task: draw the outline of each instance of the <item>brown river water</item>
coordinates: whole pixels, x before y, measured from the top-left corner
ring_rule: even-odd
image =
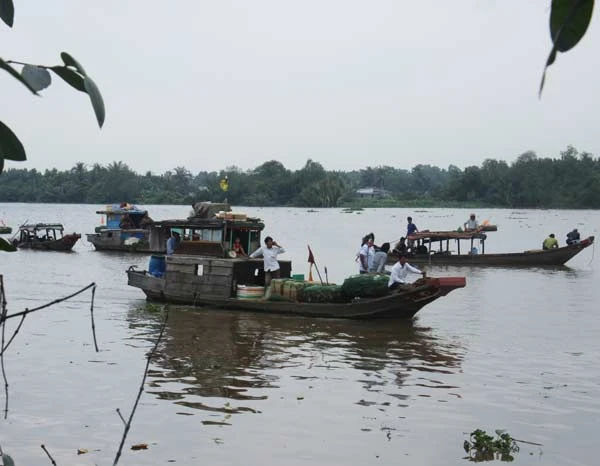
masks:
[[[141,291],[126,285],[125,271],[131,264],[147,269],[148,255],[95,252],[84,236],[72,253],[25,251],[0,254],[0,274],[4,275],[9,314],[40,306],[96,282],[94,313],[99,352],[95,353],[90,320],[90,291],[28,316],[4,358],[9,397],[7,419],[0,419],[0,446],[19,466],[52,464],[40,447],[43,443],[59,465],[112,465],[125,427],[115,409],[128,418],[140,387],[148,354],[157,338],[166,311],[169,315],[164,336],[150,370],[119,464],[243,465],[466,465],[463,443],[474,429],[506,429],[513,437],[542,445],[521,444],[513,464],[597,465],[596,436],[600,426],[600,255],[589,247],[564,267],[544,269],[429,267],[429,276],[466,276],[468,285],[423,308],[413,321],[353,321],[301,318],[147,304]],[[307,244],[312,248],[322,277],[334,283],[357,271],[355,257],[362,235],[374,231],[377,243],[399,239],[405,230],[406,216],[411,214],[420,229],[455,229],[469,217],[465,209],[371,209],[347,214],[340,209],[234,208],[266,220],[266,232],[286,248],[294,273],[308,273]],[[562,245],[568,231],[576,226],[584,236],[600,233],[600,211],[480,209],[476,215],[498,225],[498,231],[489,233],[485,252],[507,252],[538,248],[549,233],[555,233]],[[91,233],[100,220],[92,205],[0,204],[0,218],[13,227],[23,222],[62,222],[69,232]],[[186,217],[188,206],[146,206],[155,219]],[[149,449],[133,451],[132,444],[146,443]],[[0,403],[4,409],[5,393],[0,391]],[[18,322],[7,324],[7,335]]]

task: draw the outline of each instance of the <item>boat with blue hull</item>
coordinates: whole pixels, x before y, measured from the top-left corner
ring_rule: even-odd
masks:
[[[159,230],[153,229],[153,222],[146,209],[141,209],[132,204],[123,203],[107,205],[105,209],[95,212],[102,216],[102,224],[95,229],[95,233],[86,234],[87,239],[97,250],[106,251],[119,251],[149,253],[165,253],[167,233],[163,234]]]

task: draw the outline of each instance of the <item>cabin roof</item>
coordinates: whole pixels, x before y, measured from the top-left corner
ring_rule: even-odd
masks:
[[[22,225],[20,228],[21,231],[32,231],[52,229],[57,230],[64,230],[63,225],[58,223],[38,223],[36,224],[32,224]]]
[[[123,205],[119,204],[114,204],[110,205],[107,205],[105,209],[96,211],[97,214],[101,214],[108,215],[112,214],[115,215],[127,214],[134,215],[143,215],[147,213],[147,209],[140,209],[136,206],[132,204],[127,204]]]
[[[225,226],[229,229],[249,229],[258,231],[262,231],[265,226],[263,222],[255,218],[246,218],[245,220],[237,219],[211,218],[199,218],[191,217],[187,219],[180,219],[160,220],[153,223],[154,227],[192,228],[198,229],[203,228],[221,229]]]
[[[480,239],[485,240],[488,236],[478,230],[470,231],[430,231],[426,230],[413,233],[407,236],[407,239],[412,240],[440,240],[455,239],[459,240],[464,239]]]

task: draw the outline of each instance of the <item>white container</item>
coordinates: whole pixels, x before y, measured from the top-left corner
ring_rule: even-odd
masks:
[[[237,295],[236,293],[238,299],[261,299],[264,297],[265,287],[257,286],[237,285]]]

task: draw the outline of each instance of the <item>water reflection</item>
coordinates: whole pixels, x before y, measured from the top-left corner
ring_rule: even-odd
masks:
[[[188,410],[178,414],[194,414],[196,410],[227,414],[226,418],[208,423],[230,423],[230,415],[245,412],[260,412],[264,407],[264,400],[294,396],[301,400],[302,394],[315,388],[326,390],[322,396],[325,403],[332,390],[351,392],[350,404],[407,407],[415,397],[459,397],[459,388],[446,381],[459,371],[464,351],[460,342],[440,339],[434,336],[432,329],[404,321],[371,322],[299,318],[204,310],[196,311],[182,307],[171,307],[164,338],[149,377],[148,392],[163,400],[170,400]],[[130,327],[136,331],[133,338],[152,339],[156,336],[163,317],[155,306],[149,305],[140,309],[131,309],[128,316]]]

